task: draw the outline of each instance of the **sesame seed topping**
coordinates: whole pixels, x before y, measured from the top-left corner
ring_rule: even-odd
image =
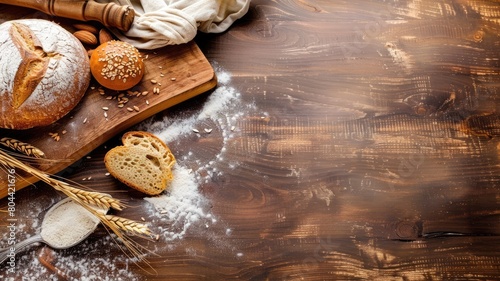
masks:
[[[116,51],[105,50],[104,57],[98,61],[105,62],[101,74],[104,79],[117,80],[126,83],[128,77],[135,77],[142,73],[142,67],[139,65],[135,65],[140,62],[141,57],[140,55],[133,46],[127,44],[123,44],[122,53],[116,53]]]

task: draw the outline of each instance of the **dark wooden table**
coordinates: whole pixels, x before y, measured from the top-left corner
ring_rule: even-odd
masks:
[[[178,171],[190,169],[195,189],[187,195],[194,210],[183,208],[178,220],[163,217],[139,193],[131,191],[104,174],[103,156],[109,148],[119,144],[119,135],[65,171],[60,175],[102,191],[127,190],[113,194],[128,201],[131,206],[119,214],[140,220],[150,221],[152,229],[160,235],[158,241],[138,241],[156,254],[145,256],[151,265],[126,258],[102,227],[82,244],[68,250],[54,250],[40,246],[17,257],[18,280],[22,275],[39,279],[116,280],[264,280],[500,280],[500,114],[500,4],[496,1],[467,0],[409,1],[253,0],[248,14],[223,34],[200,34],[195,40],[218,73],[219,86],[214,90],[159,114],[139,127],[158,132],[177,127],[181,135],[162,135],[178,160]],[[17,238],[24,237],[39,228],[44,209],[59,196],[48,186],[38,184],[17,192],[17,213],[24,225]],[[8,202],[2,199],[0,207],[6,208]]]

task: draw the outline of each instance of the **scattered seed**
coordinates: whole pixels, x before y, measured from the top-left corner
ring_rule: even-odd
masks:
[[[172,81],[176,81],[176,79],[177,78],[173,77],[169,79]]]
[[[148,94],[150,92],[146,91],[144,91],[140,94],[144,96]]]
[[[124,104],[118,104],[118,108],[123,108],[124,106]]]
[[[53,138],[55,141],[59,141],[60,139],[60,137],[58,133],[49,133],[49,136]]]
[[[66,134],[67,132],[67,130],[63,130],[62,133],[62,134]]]
[[[235,130],[235,126],[232,126],[231,129],[231,131],[234,131]]]
[[[107,112],[104,112],[104,117],[107,118],[108,116]]]
[[[207,133],[211,133],[212,131],[212,129],[210,128],[206,128],[203,130]]]
[[[87,123],[88,119],[86,117],[83,121],[84,124]]]
[[[104,176],[110,176],[110,173],[108,172],[104,174],[106,175]]]
[[[107,107],[102,107],[102,109],[106,111],[110,109]]]
[[[141,217],[141,220],[144,221],[145,221],[144,217]]]
[[[146,99],[146,104],[149,105],[150,104],[148,99],[147,101]]]
[[[138,112],[140,111],[139,107],[137,106],[133,106],[134,110]]]
[[[153,79],[149,81],[153,84],[156,84],[157,82],[158,81]]]
[[[196,133],[200,133],[198,132],[200,131],[194,128],[191,130]]]
[[[127,109],[129,112],[133,112],[135,110],[129,107],[127,107]]]

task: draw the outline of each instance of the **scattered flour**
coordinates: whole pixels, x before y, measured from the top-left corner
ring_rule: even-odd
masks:
[[[190,117],[172,118],[166,117],[158,122],[144,122],[139,129],[153,133],[167,143],[179,143],[180,147],[185,136],[195,134],[200,137],[207,132],[211,132],[213,128],[204,127],[208,123],[216,126],[222,137],[222,145],[219,152],[214,155],[209,159],[204,159],[190,151],[185,155],[175,155],[178,161],[173,170],[174,179],[169,188],[167,193],[156,197],[145,198],[153,207],[151,211],[155,218],[152,222],[153,227],[158,226],[157,232],[167,241],[182,239],[193,225],[204,225],[208,228],[217,221],[216,217],[208,211],[209,203],[199,190],[199,185],[210,181],[212,177],[220,175],[216,165],[223,162],[227,143],[234,135],[236,123],[244,114],[243,110],[249,107],[243,107],[240,98],[240,93],[228,84],[231,80],[231,75],[227,72],[215,67],[219,85],[210,96],[202,108]],[[196,162],[196,169],[191,165],[187,168],[186,163]]]
[[[403,50],[399,48],[398,48],[396,44],[392,42],[387,42],[386,44],[386,48],[392,58],[394,62],[395,63],[404,69],[408,69],[412,68],[413,62],[413,61],[410,55]]]
[[[173,170],[174,177],[169,194],[156,197],[146,198],[146,200],[155,206],[155,216],[160,219],[152,221],[152,226],[157,225],[158,229],[155,232],[163,236],[166,241],[170,241],[183,238],[190,226],[197,221],[210,219],[211,215],[206,212],[203,207],[206,207],[207,203],[205,199],[198,191],[198,184],[192,171],[180,165],[176,165]]]
[[[0,270],[0,280],[12,281],[17,280],[41,280],[98,281],[128,281],[139,280],[141,279],[128,269],[128,265],[131,261],[125,256],[120,255],[112,256],[103,255],[102,249],[107,249],[117,247],[115,242],[111,236],[105,236],[97,240],[85,241],[70,249],[51,252],[54,258],[51,262],[64,276],[60,278],[53,272],[49,270],[40,262],[38,257],[42,248],[39,250],[33,250],[16,257],[17,269],[15,276]],[[103,268],[108,269],[103,273]]]

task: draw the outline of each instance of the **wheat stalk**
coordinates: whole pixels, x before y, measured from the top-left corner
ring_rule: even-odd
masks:
[[[0,164],[21,169],[53,187],[55,189],[60,191],[94,215],[117,236],[131,253],[136,257],[140,258],[142,252],[139,245],[127,237],[129,235],[137,235],[144,238],[151,235],[151,232],[146,225],[130,220],[121,217],[105,215],[96,211],[91,205],[108,208],[110,207],[121,211],[125,206],[117,199],[113,198],[109,195],[97,192],[85,191],[74,187],[67,183],[57,179],[53,178],[49,175],[20,161],[1,150],[0,151]]]
[[[48,184],[57,190],[71,197],[77,197],[82,199],[82,203],[90,204],[95,206],[108,208],[110,207],[118,210],[122,210],[124,206],[119,200],[112,197],[110,195],[97,192],[92,192],[79,189],[71,186],[67,183],[57,179],[53,178],[48,174],[40,170],[27,165],[15,158],[0,150],[0,162],[8,166],[21,169],[36,177],[40,180]]]
[[[151,236],[151,232],[148,227],[144,224],[128,219],[116,216],[110,215],[105,215],[106,219],[112,224],[122,231],[136,235],[146,236],[147,237]]]
[[[123,210],[124,206],[119,200],[110,196],[110,195],[97,192],[88,191],[73,187],[64,182],[59,181],[56,183],[61,189],[65,189],[79,198],[86,204],[96,206],[101,208],[106,209],[112,208],[116,210]]]
[[[4,137],[0,139],[0,144],[1,144],[12,149],[20,152],[28,156],[34,157],[37,158],[45,158],[45,153],[41,150],[34,146],[27,143],[22,142],[16,139],[5,137]]]

